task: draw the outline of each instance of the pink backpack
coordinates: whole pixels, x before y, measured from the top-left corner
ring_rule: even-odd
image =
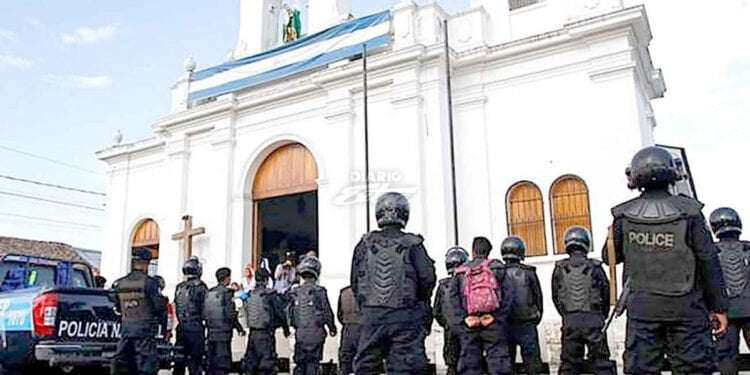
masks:
[[[500,292],[500,285],[495,275],[490,266],[493,261],[488,259],[473,267],[463,266],[455,271],[465,275],[464,286],[462,292],[466,304],[466,308],[469,315],[480,315],[495,312],[500,306],[501,301]]]

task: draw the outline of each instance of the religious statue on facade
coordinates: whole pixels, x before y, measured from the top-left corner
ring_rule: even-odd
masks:
[[[286,5],[284,7],[287,13],[288,18],[284,25],[283,35],[283,39],[284,43],[288,43],[296,40],[300,38],[302,30],[301,13],[298,9],[290,7]]]

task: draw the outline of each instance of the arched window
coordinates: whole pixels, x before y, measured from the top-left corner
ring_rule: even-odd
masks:
[[[527,248],[527,256],[537,256],[546,255],[546,244],[544,214],[543,200],[541,191],[534,183],[527,181],[523,181],[515,184],[510,188],[507,194],[506,201],[508,228],[509,234],[519,236],[526,242]]]
[[[150,273],[155,274],[158,266],[159,252],[160,233],[158,224],[153,219],[145,219],[137,226],[133,234],[131,244],[131,251],[134,251],[139,248],[146,248],[151,251],[153,259],[150,268]]]
[[[550,200],[551,207],[553,232],[555,241],[555,254],[561,254],[565,252],[564,245],[564,237],[566,230],[570,227],[575,225],[584,227],[591,231],[591,220],[588,188],[583,180],[577,176],[567,175],[559,178],[553,183],[550,189]]]

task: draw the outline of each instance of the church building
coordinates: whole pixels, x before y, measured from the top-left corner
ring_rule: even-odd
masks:
[[[441,278],[445,276],[444,253],[456,241],[468,249],[474,236],[487,236],[495,245],[492,256],[499,257],[500,241],[513,233],[526,239],[529,264],[536,266],[546,295],[545,316],[540,330],[544,360],[555,363],[559,355],[559,318],[551,301],[550,284],[554,262],[565,257],[561,238],[569,225],[582,225],[592,230],[596,256],[606,241],[611,206],[635,195],[626,188],[625,169],[635,151],[655,143],[652,100],[662,97],[666,90],[661,71],[654,66],[648,50],[652,35],[644,6],[625,7],[622,0],[472,0],[468,8],[450,14],[433,1],[400,0],[391,8],[372,15],[351,15],[351,0],[238,0],[240,25],[237,46],[222,65],[198,68],[191,59],[171,90],[172,107],[153,124],[150,138],[112,145],[96,154],[108,167],[108,217],[101,273],[111,280],[128,272],[133,247],[149,247],[156,258],[151,270],[165,277],[169,294],[181,279],[181,265],[191,253],[204,262],[204,280],[211,286],[215,269],[228,265],[239,283],[245,265],[266,258],[276,265],[286,251],[318,253],[323,266],[321,281],[335,305],[339,289],[347,285],[353,249],[368,227],[367,192],[368,179],[371,207],[382,192],[399,191],[410,199],[411,216],[406,230],[421,234]],[[441,366],[441,334],[431,334],[427,344],[431,361]],[[335,358],[336,341],[328,341],[325,359]],[[620,355],[622,335],[612,335],[614,354]],[[363,51],[367,51],[367,86],[363,78]],[[449,35],[447,54],[444,41],[445,24]],[[369,227],[377,227],[370,208]]]

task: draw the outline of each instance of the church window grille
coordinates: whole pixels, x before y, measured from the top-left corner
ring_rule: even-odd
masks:
[[[588,189],[584,181],[579,177],[572,175],[567,175],[559,178],[553,183],[550,189],[550,201],[553,235],[555,243],[555,254],[565,254],[564,241],[564,235],[568,228],[572,226],[581,226],[591,230],[591,221],[589,195]]]
[[[541,256],[546,255],[547,251],[545,228],[544,209],[544,205],[541,190],[534,183],[527,181],[522,181],[513,185],[508,191],[506,198],[506,210],[509,234],[519,236],[526,242],[527,248],[527,256]]]

